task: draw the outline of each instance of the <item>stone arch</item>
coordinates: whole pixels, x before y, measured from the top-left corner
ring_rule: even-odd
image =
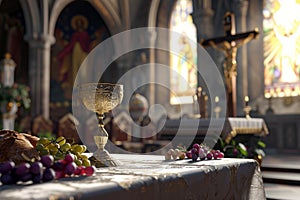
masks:
[[[57,20],[59,16],[65,7],[69,5],[70,3],[74,1],[75,0],[61,0],[59,1],[55,1],[54,5],[53,5],[49,20],[49,33],[50,35],[54,35],[54,31]]]
[[[173,6],[175,5],[176,1],[170,0],[163,0],[165,1],[160,1],[160,2],[157,13],[157,23],[156,21],[157,26],[167,28],[169,28],[169,24],[171,16],[173,9],[169,9],[174,7]]]
[[[160,2],[160,0],[153,0],[151,3],[149,14],[148,21],[148,26],[150,27],[154,27],[156,26],[157,16],[159,6]]]
[[[41,30],[40,15],[38,6],[36,1],[32,1],[28,0],[30,1],[19,1],[20,4],[22,8],[24,15],[26,28],[27,32],[25,34],[25,39],[29,39],[29,37],[37,38],[39,33]]]
[[[98,12],[106,24],[108,28],[110,31],[111,35],[113,35],[122,31],[122,23],[119,15],[115,8],[114,9],[112,1],[100,1],[94,0],[90,2]]]
[[[100,1],[90,0],[92,1],[88,1],[96,10],[102,18],[106,24],[109,30],[112,35],[119,32],[120,31],[121,23],[120,17],[118,15],[116,11],[113,7],[111,3],[111,1]],[[50,35],[54,35],[54,31],[57,20],[63,9],[75,0],[59,0],[54,3],[50,17],[49,22],[49,33]]]

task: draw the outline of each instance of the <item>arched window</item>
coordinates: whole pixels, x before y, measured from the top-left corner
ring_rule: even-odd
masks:
[[[264,50],[265,82],[265,98],[275,97],[296,96],[300,95],[300,11],[300,0],[265,0],[263,13],[264,19],[263,23],[264,29]]]
[[[175,104],[185,104],[193,102],[192,96],[194,95],[197,85],[197,48],[196,29],[193,23],[192,19],[191,14],[193,10],[192,5],[192,0],[178,0],[175,4],[171,15],[170,28],[172,31],[170,37],[170,48],[176,50],[176,53],[171,53],[170,57],[171,75],[170,73],[171,88],[173,92],[171,92],[170,103],[174,105]],[[176,95],[175,97],[174,92]]]

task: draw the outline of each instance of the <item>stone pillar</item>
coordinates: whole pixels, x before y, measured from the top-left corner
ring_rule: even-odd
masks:
[[[240,115],[244,115],[243,111],[244,103],[244,97],[249,95],[248,94],[248,79],[247,70],[248,66],[247,57],[247,45],[242,45],[242,46],[238,48],[237,57],[237,114]],[[248,4],[248,0],[234,0],[233,2],[232,0],[232,5],[233,11],[235,15],[236,25],[236,33],[246,32],[248,27],[247,26],[247,18]]]
[[[213,18],[214,12],[211,7],[211,0],[193,0],[193,11],[192,15],[193,21],[196,27],[197,31],[197,41],[198,43],[201,39],[211,37],[213,34]]]
[[[199,44],[202,39],[210,38],[214,35],[213,20],[214,12],[211,7],[211,0],[193,0],[193,9],[192,18],[197,30],[197,43]],[[203,86],[207,85],[203,82],[198,73],[198,87],[202,88],[204,93],[208,92],[206,91],[207,89]],[[197,59],[198,70],[201,71],[200,67],[201,59],[197,57],[198,61]],[[214,54],[212,49],[207,49],[207,50],[210,55]],[[206,113],[210,113],[210,110],[206,110]],[[208,109],[210,109],[210,106],[207,106]]]
[[[154,105],[156,102],[156,85],[151,83],[155,83],[156,81],[155,76],[156,78],[155,71],[155,50],[154,48],[150,48],[149,53],[149,59],[150,67],[149,71],[150,71],[149,75],[149,79],[151,84],[150,83],[149,94],[149,103],[150,105]],[[150,43],[151,45],[155,46],[156,43],[157,33],[154,29],[149,29],[149,33]]]
[[[56,39],[52,36],[46,36],[39,38],[31,38],[25,37],[29,44],[29,71],[31,94],[31,113],[32,117],[39,115],[41,115],[47,119],[49,118],[49,112],[50,90],[50,48]]]

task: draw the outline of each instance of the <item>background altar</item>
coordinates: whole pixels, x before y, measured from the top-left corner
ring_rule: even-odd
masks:
[[[217,143],[219,139],[221,139],[228,143],[233,139],[243,143],[249,143],[252,139],[257,137],[262,138],[269,134],[268,128],[263,118],[247,118],[238,117],[234,118],[230,118],[222,119],[211,118],[189,119],[177,119],[167,120],[162,130],[158,134],[158,139],[163,140],[172,140],[175,136],[183,139],[185,138],[194,137],[193,143],[201,143],[205,140],[206,143],[211,144],[217,144],[216,148],[220,148]]]

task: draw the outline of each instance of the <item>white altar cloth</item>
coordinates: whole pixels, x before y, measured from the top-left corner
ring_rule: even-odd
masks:
[[[119,199],[131,199],[156,200],[161,199],[165,200],[202,199],[215,199],[213,200],[228,199],[244,200],[253,199],[258,200],[265,199],[265,194],[261,175],[259,167],[256,161],[251,159],[240,159],[224,158],[220,160],[216,160],[193,162],[189,159],[173,161],[164,161],[164,156],[128,154],[113,154],[113,156],[123,162],[123,166],[106,168],[99,168],[94,176],[90,177],[82,177],[66,178],[46,183],[38,184],[32,184],[30,183],[19,185],[0,186],[0,200],[29,199],[82,199],[86,200],[91,199],[110,199],[114,200]]]

